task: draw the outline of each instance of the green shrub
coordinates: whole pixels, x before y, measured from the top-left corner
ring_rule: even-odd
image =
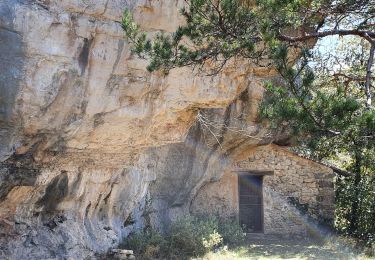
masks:
[[[370,257],[375,257],[375,242],[374,242],[370,244],[366,247],[365,251],[365,254]]]
[[[176,259],[186,259],[190,257],[198,257],[203,255],[224,244],[232,246],[241,244],[244,240],[245,236],[243,231],[236,221],[219,221],[217,217],[199,218],[190,216],[179,219],[171,224],[169,232],[162,236],[158,231],[150,230],[138,233],[132,233],[127,239],[123,245],[128,249],[132,249],[139,259],[153,259],[157,258]]]
[[[170,247],[169,248],[171,253],[175,253],[179,252],[187,256],[199,256],[203,255],[211,250],[216,246],[220,245],[222,241],[222,237],[218,232],[219,221],[215,218],[200,219],[196,217],[186,217],[180,219],[173,223],[172,223],[169,234]]]
[[[128,249],[132,249],[136,255],[142,259],[152,259],[160,257],[165,249],[167,242],[163,236],[158,232],[154,230],[147,230],[137,233],[131,233],[123,245],[123,247]]]
[[[219,225],[219,233],[222,235],[224,244],[230,246],[237,246],[243,244],[245,240],[246,236],[246,234],[243,229],[238,223],[236,220],[224,220],[226,221],[221,221]]]

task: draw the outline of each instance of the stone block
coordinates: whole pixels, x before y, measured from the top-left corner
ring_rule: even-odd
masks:
[[[324,188],[334,188],[334,184],[332,180],[319,180],[318,183],[319,187]]]
[[[112,249],[111,251],[111,255],[116,259],[122,260],[129,259],[135,259],[135,257],[133,253],[133,250],[119,249]]]

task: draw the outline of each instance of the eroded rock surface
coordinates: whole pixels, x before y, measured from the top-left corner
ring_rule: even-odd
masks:
[[[163,228],[172,220],[190,211],[190,204],[198,189],[206,183],[220,178],[230,159],[230,155],[248,147],[271,142],[276,138],[277,133],[270,133],[257,119],[257,107],[263,95],[262,81],[270,76],[270,69],[257,67],[244,63],[230,65],[216,76],[197,75],[188,68],[174,70],[166,77],[145,71],[146,62],[132,55],[119,24],[124,9],[129,8],[145,30],[152,32],[159,30],[170,32],[183,22],[177,11],[185,2],[181,0],[121,0],[109,1],[5,0],[0,2],[0,123],[0,257],[15,259],[81,259],[117,246],[119,242],[133,230],[148,224]]]

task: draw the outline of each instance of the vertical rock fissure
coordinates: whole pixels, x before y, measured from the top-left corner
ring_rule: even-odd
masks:
[[[93,41],[93,38],[87,39],[89,38],[84,38],[83,41],[83,46],[81,49],[78,59],[78,63],[81,70],[81,76],[84,74],[88,64],[90,51],[91,45]]]

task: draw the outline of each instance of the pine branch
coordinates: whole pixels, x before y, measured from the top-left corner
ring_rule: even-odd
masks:
[[[357,29],[351,30],[341,30],[333,29],[331,30],[327,30],[320,32],[305,33],[304,35],[300,36],[289,36],[281,34],[278,36],[279,40],[284,41],[291,43],[298,42],[303,42],[308,40],[321,38],[329,36],[337,35],[342,36],[347,36],[349,35],[362,37],[371,43],[374,41],[375,37],[375,32],[369,31],[355,30]]]
[[[353,82],[351,81],[358,82],[366,82],[366,77],[359,77],[351,75],[348,75],[344,73],[334,73],[332,76],[336,79],[340,77],[344,77],[343,78],[347,79],[348,82]],[[374,80],[375,80],[375,77],[374,76],[370,76],[371,79]]]

